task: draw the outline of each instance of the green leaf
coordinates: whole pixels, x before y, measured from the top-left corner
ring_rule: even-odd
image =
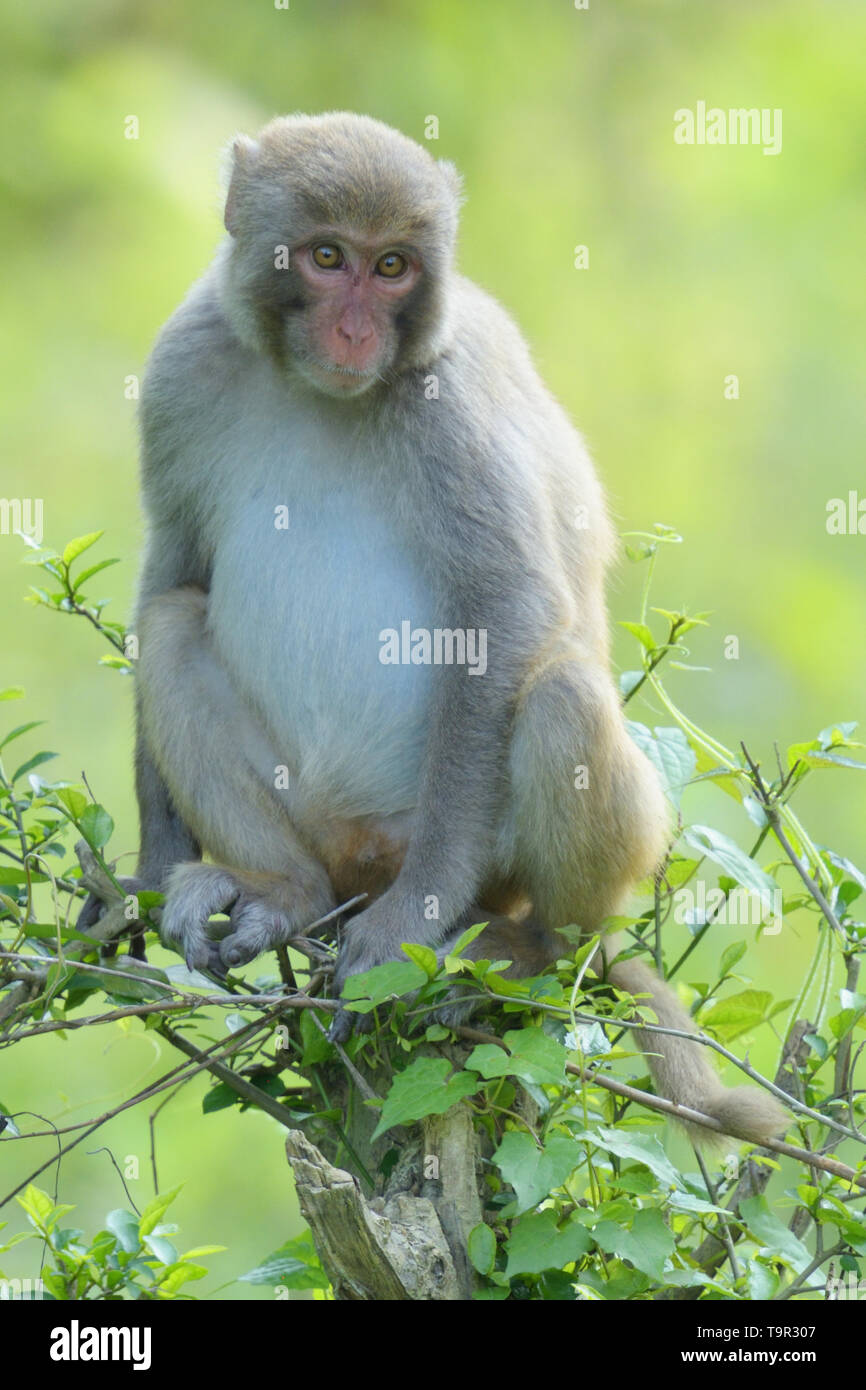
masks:
[[[62,787],[57,789],[55,794],[58,800],[65,808],[73,820],[77,821],[85,810],[88,804],[86,796],[76,788],[70,787]]]
[[[696,1214],[707,1214],[716,1213],[726,1216],[726,1210],[690,1192],[678,1191],[670,1194],[666,1199],[665,1206],[673,1209]]]
[[[427,975],[428,979],[432,979],[437,973],[439,967],[435,952],[429,947],[416,943],[403,943],[401,949],[405,955]]]
[[[866,891],[866,876],[853,862],[829,849],[823,847],[822,854],[829,862],[857,883],[862,890]]]
[[[204,1277],[208,1272],[206,1268],[189,1263],[179,1263],[172,1267],[170,1266],[168,1271],[158,1284],[159,1291],[171,1295],[175,1294],[185,1283]]]
[[[363,1000],[365,1005],[354,1010],[360,1012],[368,1012],[377,1005],[412,992],[427,983],[427,972],[411,961],[391,961],[349,978],[344,985],[341,999],[360,1004]]]
[[[234,1105],[242,1104],[242,1097],[225,1082],[217,1082],[204,1096],[202,1102],[202,1113],[212,1113]]]
[[[119,563],[119,559],[115,558],[108,558],[86,569],[77,575],[74,580],[74,588],[77,592],[92,576],[106,568]]]
[[[574,1222],[568,1222],[559,1230],[557,1223],[557,1213],[552,1209],[525,1215],[516,1223],[506,1244],[507,1258],[506,1277],[527,1273],[540,1273],[548,1269],[563,1269],[565,1265],[578,1262],[591,1247],[592,1239],[584,1227]]]
[[[62,556],[63,562],[68,566],[81,554],[98,541],[105,532],[101,530],[77,538],[69,542],[64,549]]]
[[[431,1024],[425,1030],[425,1040],[429,1042],[436,1042],[443,1041],[449,1038],[452,1031],[440,1024]]]
[[[775,895],[778,890],[776,882],[747,856],[735,842],[721,832],[710,827],[699,825],[684,828],[681,837],[691,849],[713,860],[741,885],[757,895],[768,912],[775,911]]]
[[[766,813],[762,805],[754,796],[747,794],[743,796],[742,803],[745,810],[750,819],[758,828],[763,829],[767,824],[767,818]]]
[[[485,930],[487,923],[483,922],[473,925],[464,931],[449,950],[449,958],[460,958],[471,943]]]
[[[593,1233],[597,1244],[604,1250],[632,1263],[637,1269],[658,1281],[664,1281],[664,1261],[673,1254],[675,1247],[674,1237],[666,1225],[661,1212],[657,1209],[640,1209],[635,1216],[630,1230],[606,1220],[596,1226]]]
[[[656,553],[657,546],[654,542],[638,546],[634,546],[628,543],[625,544],[625,549],[628,559],[634,563],[638,563],[649,558]]]
[[[469,1258],[474,1268],[482,1275],[489,1275],[494,1267],[496,1252],[496,1239],[494,1233],[489,1226],[482,1222],[470,1229],[467,1243]]]
[[[626,621],[620,621],[619,625],[634,636],[647,651],[651,652],[655,650],[656,646],[656,641],[649,627],[645,623]]]
[[[657,727],[651,732],[647,726],[633,721],[626,721],[626,726],[632,739],[648,758],[658,772],[664,789],[669,799],[675,806],[679,806],[683,791],[693,776],[696,768],[696,757],[683,731],[677,727]]]
[[[722,953],[719,964],[719,975],[723,977],[729,974],[732,969],[743,957],[747,951],[747,944],[743,941],[730,944]]]
[[[813,1033],[804,1033],[803,1040],[808,1046],[822,1061],[825,1060],[829,1052],[829,1045],[821,1036]]]
[[[87,806],[80,816],[79,825],[83,835],[93,850],[99,850],[107,843],[114,829],[114,823],[111,817],[100,804],[92,804]]]
[[[35,728],[40,726],[46,721],[40,720],[28,722],[18,726],[9,732],[6,736],[0,743],[0,751],[14,740]]]
[[[598,1137],[595,1141],[604,1149],[620,1157],[636,1161],[644,1165],[650,1169],[665,1189],[671,1190],[681,1187],[679,1175],[665,1153],[658,1139],[654,1136],[642,1135],[608,1127],[598,1127],[593,1133],[593,1138]]]
[[[561,1085],[565,1079],[566,1050],[561,1044],[537,1027],[506,1032],[503,1040],[508,1052],[493,1044],[483,1044],[475,1047],[465,1063],[466,1067],[480,1072],[486,1079],[509,1075],[540,1084]]]
[[[518,1213],[526,1211],[536,1205],[553,1191],[562,1185],[582,1160],[583,1149],[575,1140],[566,1136],[555,1135],[549,1139],[543,1148],[539,1147],[531,1135],[521,1131],[508,1131],[492,1158],[503,1178],[515,1191]]]
[[[148,1203],[144,1209],[139,1220],[139,1232],[142,1237],[150,1234],[161,1221],[163,1216],[168,1208],[173,1202],[181,1191],[181,1184],[167,1193],[161,1194]]]
[[[690,615],[674,612],[653,606],[652,611],[664,617],[672,628],[675,624],[677,628],[677,638],[698,626],[708,626],[709,611]]]
[[[150,1253],[163,1264],[168,1265],[175,1263],[178,1257],[176,1249],[173,1244],[164,1237],[149,1234],[143,1237],[143,1244]]]
[[[115,1235],[122,1250],[127,1253],[135,1253],[140,1249],[141,1243],[139,1235],[139,1219],[124,1209],[116,1209],[108,1213],[106,1224],[109,1230]]]
[[[866,1013],[866,997],[843,988],[839,990],[842,1012],[828,1019],[828,1025],[835,1038],[840,1039],[845,1036]]]
[[[442,1114],[458,1101],[477,1090],[479,1086],[478,1078],[467,1071],[457,1072],[448,1079],[452,1066],[448,1059],[423,1057],[414,1061],[401,1073],[397,1075],[385,1100],[379,1122],[372,1136],[373,1141],[395,1125],[411,1123],[429,1114]]]
[[[218,1253],[222,1253],[228,1248],[222,1245],[213,1244],[195,1247],[185,1252],[179,1257],[181,1261],[187,1261]]]
[[[327,1058],[335,1055],[335,1050],[325,1034],[317,1027],[313,1015],[313,1010],[305,1009],[300,1012],[299,1026],[303,1049],[301,1063],[304,1067],[316,1065]],[[326,1028],[330,1017],[316,1010],[315,1015]],[[282,1052],[278,1055],[285,1057],[288,1053]]]
[[[847,721],[826,727],[818,733],[818,740],[823,748],[827,748],[840,744],[848,743],[858,726],[858,721]]]
[[[239,1280],[256,1284],[279,1285],[293,1289],[310,1288],[328,1288],[329,1282],[323,1271],[314,1269],[295,1258],[273,1256],[244,1275],[238,1276]]]
[[[780,1287],[780,1279],[778,1273],[759,1258],[753,1258],[748,1261],[746,1274],[749,1299],[753,1301],[768,1301],[772,1299]]]
[[[726,1040],[730,1040],[745,1032],[752,1030],[764,1021],[773,997],[770,992],[749,989],[719,1001],[706,1012],[701,1014],[701,1027],[712,1029]]]
[[[770,1211],[766,1198],[762,1196],[743,1199],[740,1203],[740,1214],[747,1223],[750,1231],[762,1247],[766,1247],[771,1254],[783,1260],[799,1274],[811,1264],[811,1255],[803,1243]]]
[[[17,768],[12,777],[13,784],[21,777],[25,775],[32,770],[57,756],[56,752],[48,751],[43,751],[34,755],[28,760]]]
[[[24,698],[25,694],[24,688],[19,686],[12,686],[0,689],[0,701],[5,701]]]
[[[256,1284],[281,1285],[290,1289],[329,1288],[329,1281],[321,1266],[309,1232],[305,1232],[300,1236],[288,1241],[259,1265],[244,1275],[239,1276],[240,1281]]]
[[[4,865],[0,865],[0,884],[11,885],[21,885],[27,882],[27,873],[23,870],[17,869]],[[52,925],[50,933],[54,934],[56,930]]]
[[[44,1228],[48,1227],[53,1209],[53,1204],[50,1198],[45,1192],[30,1183],[24,1193],[16,1199],[33,1224]]]
[[[866,762],[839,754],[828,752],[806,753],[804,759],[808,766],[814,768],[840,767],[866,771]]]
[[[626,670],[620,673],[618,682],[620,693],[625,701],[629,697],[645,676],[645,672],[638,670]]]
[[[134,976],[130,965],[122,980],[116,976],[96,970],[74,973],[67,982],[69,989],[93,988],[97,985],[101,986],[112,999],[127,1001],[152,1002],[169,998],[168,990],[159,986],[168,984],[165,972],[157,967],[138,965]]]
[[[612,1050],[612,1044],[606,1035],[603,1026],[597,1022],[590,1023],[578,1023],[574,1031],[566,1034],[566,1046],[581,1053],[586,1057],[606,1055]]]

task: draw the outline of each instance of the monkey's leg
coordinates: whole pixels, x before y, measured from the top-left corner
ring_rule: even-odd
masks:
[[[336,905],[328,874],[301,843],[273,785],[274,771],[282,759],[218,662],[206,630],[207,598],[199,589],[176,589],[148,602],[140,618],[141,655],[138,672],[144,739],[179,812],[200,843],[220,864],[183,863],[169,872],[162,936],[178,946],[192,967],[236,966],[289,939]],[[217,945],[204,929],[211,914],[228,912],[232,927]]]
[[[559,953],[553,933],[560,927],[575,923],[588,934],[597,931],[604,917],[616,913],[629,890],[660,863],[667,835],[667,813],[661,789],[652,768],[630,739],[622,721],[617,694],[604,675],[581,663],[565,661],[547,668],[524,695],[518,711],[510,754],[510,803],[499,840],[503,861],[531,898],[535,923],[550,934],[550,959]],[[658,1090],[667,1098],[718,1118],[727,1133],[759,1141],[785,1129],[785,1114],[768,1093],[750,1087],[726,1090],[713,1070],[705,1048],[680,1038],[637,1030],[637,1041],[646,1054]],[[613,937],[605,944],[606,978],[629,993],[643,995],[663,1026],[693,1033],[696,1028],[670,988],[641,960],[614,961],[620,943]],[[514,974],[528,973],[515,958]]]

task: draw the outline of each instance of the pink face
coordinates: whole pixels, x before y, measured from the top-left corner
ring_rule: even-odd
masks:
[[[392,360],[396,344],[394,320],[403,299],[417,283],[421,272],[420,261],[408,250],[385,246],[374,247],[349,244],[344,237],[332,240],[323,238],[296,248],[292,263],[311,292],[312,302],[306,316],[314,362],[306,361],[307,370],[313,369],[318,385],[335,394],[355,394],[369,386]]]

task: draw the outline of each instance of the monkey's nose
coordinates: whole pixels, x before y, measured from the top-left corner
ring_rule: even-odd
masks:
[[[371,325],[365,322],[355,324],[342,322],[337,325],[337,335],[344,339],[353,347],[362,347],[373,335],[373,329]]]

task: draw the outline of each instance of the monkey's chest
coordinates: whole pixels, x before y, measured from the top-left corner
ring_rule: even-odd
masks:
[[[391,814],[414,805],[429,708],[432,664],[413,658],[412,633],[431,630],[432,596],[408,544],[360,492],[347,488],[321,493],[300,491],[283,503],[268,488],[242,506],[226,528],[212,574],[210,622],[218,652],[233,678],[262,712],[277,742],[277,760],[287,766],[301,793],[337,814]]]

